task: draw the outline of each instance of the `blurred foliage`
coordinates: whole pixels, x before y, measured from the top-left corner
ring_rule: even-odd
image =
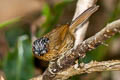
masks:
[[[5,30],[6,38],[7,41],[9,45],[10,51],[9,49],[8,55],[1,61],[0,59],[0,69],[4,70],[6,77],[7,80],[27,80],[31,78],[35,74],[34,71],[34,61],[32,55],[32,47],[31,43],[32,43],[30,39],[31,39],[30,35],[30,31],[29,27],[27,27],[27,30],[25,30],[26,26],[29,26],[24,24],[23,25],[20,21],[20,18],[14,18],[16,19],[9,20],[4,22],[0,24],[0,29],[4,28],[2,27],[11,26],[6,29],[8,30]],[[38,31],[37,35],[40,36],[50,31],[54,28],[55,24],[57,23],[59,18],[62,14],[64,7],[71,2],[73,1],[71,0],[63,0],[62,2],[58,3],[52,8],[46,3],[46,4],[43,9],[42,12],[42,16],[44,16],[46,17],[46,21],[45,22],[42,26],[42,28]]]
[[[5,59],[3,63],[3,69],[5,73],[7,80],[26,80],[30,79],[33,75],[34,68],[33,65],[32,50],[32,46],[30,40],[28,40],[28,36],[24,35],[24,36],[19,37],[17,44],[17,48],[14,48],[16,49],[10,52],[9,53],[7,57],[5,57]]]
[[[14,18],[14,19],[6,21],[2,23],[0,23],[0,28],[2,28],[8,25],[16,22],[20,20],[20,18]]]
[[[80,76],[76,75],[78,76],[74,76],[67,80],[80,80]]]
[[[115,36],[111,38],[104,42],[105,45],[101,45],[96,48],[96,49],[91,51],[86,54],[86,56],[82,61],[85,63],[87,63],[93,60],[99,61],[103,60],[106,55],[106,54],[108,50],[108,46],[104,46],[107,45],[115,38]]]
[[[109,18],[108,22],[111,22],[115,20],[119,17],[120,17],[119,15],[120,13],[120,0],[115,7],[115,8],[112,14],[111,15],[110,20]]]
[[[11,28],[9,28],[6,32],[6,38],[8,42],[10,47],[14,47],[16,44],[17,40],[19,37],[20,36],[24,34],[23,30],[22,29],[17,27],[13,27],[14,29],[14,30]]]
[[[42,35],[47,33],[52,30],[55,26],[59,19],[62,14],[64,7],[71,3],[73,0],[63,0],[62,2],[58,3],[52,8],[49,8],[51,7],[47,4],[45,5],[42,11],[43,16],[47,17],[46,18],[46,22],[43,24],[41,29],[39,29],[37,36],[40,36],[38,37],[42,36]]]

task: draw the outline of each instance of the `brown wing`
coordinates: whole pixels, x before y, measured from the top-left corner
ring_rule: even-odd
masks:
[[[68,25],[65,25],[61,26],[55,29],[49,33],[44,36],[47,37],[50,39],[50,46],[57,49],[57,45],[59,48],[60,45],[63,41],[66,35],[66,34],[68,31],[69,26]]]
[[[89,8],[80,15],[71,23],[70,28],[70,32],[73,34],[75,30],[78,26],[79,25],[83,23],[87,20],[88,20],[88,19],[94,12],[98,10],[99,6],[93,5],[95,6],[93,6]]]

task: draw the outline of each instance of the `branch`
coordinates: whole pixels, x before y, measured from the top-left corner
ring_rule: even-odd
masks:
[[[68,51],[63,54],[62,54],[55,59],[51,61],[50,62],[49,66],[43,74],[42,76],[36,77],[33,79],[31,80],[38,80],[36,79],[43,80],[54,80],[58,79],[63,80],[69,78],[71,76],[78,74],[93,72],[97,71],[101,71],[106,70],[106,71],[111,70],[109,71],[114,70],[120,70],[119,65],[120,65],[120,61],[118,60],[114,61],[98,62],[93,62],[86,64],[85,64],[81,67],[76,69],[76,67],[74,66],[79,65],[74,63],[76,62],[75,61],[80,57],[84,57],[86,52],[90,51],[94,49],[98,46],[102,44],[105,40],[116,34],[118,32],[120,32],[120,20],[117,20],[109,24],[103,29],[95,35],[85,40],[76,46],[76,49],[72,49]],[[82,65],[84,63],[79,64]],[[89,3],[89,0],[85,0],[88,1]],[[82,0],[80,1],[85,1],[83,0]],[[94,0],[92,1],[97,1],[95,0]]]
[[[63,71],[69,68],[69,67],[74,65],[75,64],[75,60],[79,59],[78,58],[83,56],[84,54],[85,56],[85,53],[94,49],[101,44],[107,39],[114,35],[116,34],[114,33],[120,32],[120,20],[117,20],[109,24],[103,29],[95,35],[91,37],[84,41],[79,45],[78,46],[76,49],[77,50],[71,50],[67,52],[64,56],[62,55],[61,54],[60,58],[56,59],[52,62],[50,62],[48,69],[44,72],[43,76],[43,80],[53,80],[57,78],[58,75],[59,77],[58,73]]]
[[[77,65],[79,64],[76,64],[74,65],[67,69],[67,70],[57,73],[57,75],[58,75],[62,78],[59,80],[63,80],[67,79],[72,76],[85,73],[100,72],[105,71],[120,70],[120,60],[113,60],[111,61],[105,61],[101,62],[91,61],[91,62],[87,64],[81,63],[80,65],[82,65],[82,67],[75,68],[76,65]]]
[[[75,13],[73,17],[73,21],[74,20],[81,14],[86,10],[94,5],[96,5],[94,4],[98,1],[96,0],[78,0],[77,3]],[[82,25],[79,25],[77,31],[75,33],[75,43],[74,47],[76,48],[77,45],[81,43],[84,39],[85,38],[85,34],[86,34],[89,23],[89,21],[85,21],[87,22]]]
[[[94,5],[96,5],[94,4],[98,1],[96,0],[78,0],[77,3],[76,10],[74,15],[73,20],[75,19],[86,10]],[[77,26],[80,28],[76,30],[78,31],[75,32],[76,37],[75,35],[75,46],[73,47],[75,47],[82,42],[85,36],[88,25],[88,24],[90,22],[86,21],[87,22],[82,25]]]
[[[78,64],[76,64],[72,66],[67,69],[67,70],[57,73],[58,76],[59,74],[60,80],[64,80],[69,78],[70,77],[78,74],[89,73],[96,72],[111,71],[120,70],[120,60],[113,60],[111,61],[105,61],[101,62],[91,61],[91,62],[87,64],[82,63],[79,65],[82,65],[82,67],[78,67],[76,69],[76,65],[78,66]],[[42,76],[37,76],[37,77],[30,79],[33,80],[42,80]]]

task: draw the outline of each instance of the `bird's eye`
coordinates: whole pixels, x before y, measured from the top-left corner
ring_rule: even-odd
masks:
[[[48,52],[48,47],[47,47],[49,42],[49,38],[43,37],[42,37],[38,39],[33,42],[33,47],[32,45],[33,51],[34,54],[39,56],[43,55]]]

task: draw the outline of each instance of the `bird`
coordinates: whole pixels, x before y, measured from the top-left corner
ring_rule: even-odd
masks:
[[[78,28],[78,25],[83,24],[87,21],[92,14],[98,10],[99,6],[95,5],[91,7],[86,10],[81,14],[74,20],[72,21],[70,25],[68,24],[63,25],[54,29],[50,32],[39,38],[34,41],[32,45],[32,51],[35,57],[41,60],[48,62],[55,58],[59,55],[69,50],[74,47],[75,39],[75,32]]]

